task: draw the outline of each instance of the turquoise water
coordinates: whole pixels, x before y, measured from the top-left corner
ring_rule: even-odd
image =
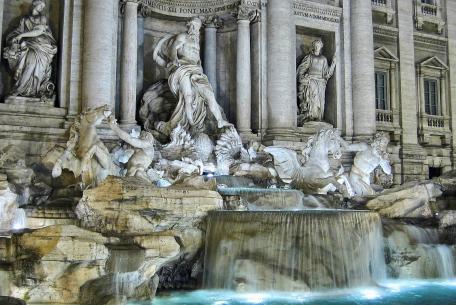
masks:
[[[248,293],[242,294],[234,292],[224,291],[213,291],[205,290],[183,293],[173,293],[167,296],[162,296],[151,302],[135,303],[129,303],[129,305],[247,305],[255,304],[260,305],[377,305],[381,304],[396,305],[456,305],[456,279],[452,281],[429,282],[419,281],[392,281],[382,284],[380,287],[348,290],[338,290],[333,292],[321,293]]]

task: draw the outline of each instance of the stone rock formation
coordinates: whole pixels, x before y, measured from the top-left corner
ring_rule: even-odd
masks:
[[[432,218],[434,215],[430,203],[436,200],[442,193],[442,192],[439,186],[432,182],[425,182],[421,183],[409,183],[397,188],[391,189],[383,192],[375,198],[368,201],[365,208],[378,212],[381,216],[391,218]]]

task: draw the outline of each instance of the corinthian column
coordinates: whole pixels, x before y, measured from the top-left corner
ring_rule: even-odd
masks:
[[[243,4],[238,5],[237,17],[237,49],[236,72],[236,123],[238,131],[242,134],[251,134],[251,65],[250,50],[250,22],[255,13],[255,10],[248,6]]]
[[[124,9],[123,24],[122,56],[121,63],[121,89],[120,93],[121,97],[120,104],[120,124],[126,126],[135,125],[136,123],[135,117],[136,113],[136,96],[137,60],[137,46],[138,23],[137,18],[138,4],[137,0],[126,0]]]
[[[204,64],[204,71],[208,78],[214,92],[215,96],[217,96],[217,76],[216,72],[217,58],[217,29],[222,26],[222,20],[217,16],[209,16],[204,20],[205,30],[205,41]]]
[[[0,0],[0,51],[4,50],[2,48],[2,41],[1,36],[3,32],[3,27],[2,29],[3,22],[3,18],[4,4],[4,0]]]
[[[374,48],[373,39],[372,10],[371,1],[361,0],[352,0],[350,4],[351,8],[351,41],[352,45],[351,49],[352,55],[352,82],[353,90],[352,95],[353,103],[353,126],[354,136],[372,136],[376,131],[376,117],[375,94]]]
[[[107,104],[111,104],[114,99],[113,94],[112,70],[114,51],[113,47],[114,39],[117,29],[116,22],[118,14],[115,3],[119,0],[84,0],[83,50],[82,61],[82,99],[83,107],[95,107]]]
[[[268,62],[267,75],[268,111],[268,127],[266,135],[266,140],[276,140],[292,138],[294,129],[297,125],[297,105],[296,82],[296,33],[293,6],[293,0],[269,0],[267,6],[267,43]]]

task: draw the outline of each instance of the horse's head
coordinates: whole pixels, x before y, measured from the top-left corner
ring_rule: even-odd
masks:
[[[342,144],[343,140],[341,137],[340,131],[336,128],[331,128],[326,131],[327,135],[326,137],[328,153],[332,154],[334,159],[340,159],[342,156],[342,151],[341,142]]]
[[[334,128],[322,128],[317,134],[309,139],[306,147],[303,151],[303,154],[306,160],[310,155],[313,150],[315,155],[319,155],[319,158],[327,158],[327,156],[330,152],[332,154],[334,159],[340,159],[342,155],[342,150],[341,146],[342,140],[339,129]]]
[[[108,105],[104,105],[96,108],[88,108],[84,111],[82,112],[81,116],[81,120],[85,120],[91,125],[95,126],[100,125],[102,121],[110,115],[111,115],[111,111],[109,106]]]

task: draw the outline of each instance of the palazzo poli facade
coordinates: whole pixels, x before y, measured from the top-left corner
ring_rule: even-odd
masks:
[[[322,122],[300,122],[300,82],[297,77],[297,67],[313,50],[314,41],[320,40],[322,55],[333,69],[318,89],[324,101],[322,119],[340,130],[347,141],[366,140],[379,131],[388,133],[395,184],[437,176],[456,167],[456,142],[453,131],[456,126],[456,20],[446,16],[456,16],[456,0],[251,0],[244,1],[230,0],[62,0],[24,1],[0,0],[0,20],[2,56],[0,90],[0,148],[12,144],[25,150],[29,163],[38,159],[56,143],[65,143],[68,138],[68,129],[75,117],[88,107],[96,107],[109,104],[123,129],[132,129],[144,123],[139,114],[144,95],[161,80],[166,78],[165,70],[157,66],[153,58],[154,48],[164,35],[185,32],[187,21],[198,16],[203,24],[200,43],[203,69],[229,122],[233,123],[245,141],[257,140],[264,143],[300,149]],[[41,81],[40,93],[12,95],[26,81],[10,67],[20,52],[11,47],[10,33],[22,25],[20,19],[29,14],[30,22],[48,26],[46,48],[41,47],[34,51],[37,58],[46,58],[50,63],[34,69],[35,77]],[[108,127],[101,127],[103,141],[113,142],[118,138]],[[26,74],[28,61],[24,59],[21,72]],[[35,19],[37,9],[46,19]],[[343,157],[351,160],[351,154]]]

